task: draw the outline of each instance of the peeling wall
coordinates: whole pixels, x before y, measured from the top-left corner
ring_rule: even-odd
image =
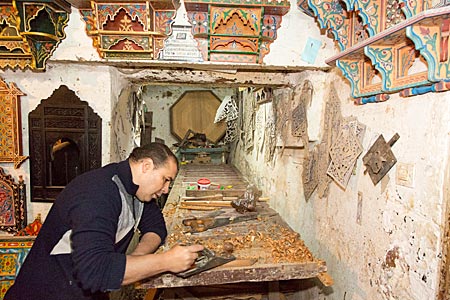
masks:
[[[310,74],[315,90],[325,91],[333,82],[339,94],[342,117],[354,116],[367,127],[363,145],[364,150],[357,162],[356,174],[351,177],[346,190],[331,182],[328,197],[319,199],[316,191],[309,200],[305,202],[301,176],[305,149],[276,149],[274,161],[268,163],[256,155],[257,147],[249,151],[238,142],[233,162],[263,190],[263,194],[270,197],[270,203],[301,236],[316,256],[327,261],[328,272],[336,281],[332,287],[323,290],[320,299],[408,299],[423,300],[436,299],[439,280],[442,243],[441,232],[445,226],[443,220],[448,190],[445,175],[449,167],[450,106],[448,102],[450,93],[438,93],[406,98],[392,95],[390,100],[383,103],[355,106],[352,101],[342,95],[349,95],[349,87],[337,74],[317,78]],[[391,147],[398,162],[375,187],[362,165],[362,157],[381,133],[388,141],[397,132],[401,138]],[[397,177],[398,166],[411,166],[412,186],[403,186]],[[316,124],[323,114],[308,114],[308,122]],[[326,102],[326,91],[322,97],[313,94],[313,101]],[[361,196],[360,220],[357,220],[358,208],[358,192]],[[260,106],[257,111],[256,116],[267,108]],[[254,136],[263,135],[255,128]]]

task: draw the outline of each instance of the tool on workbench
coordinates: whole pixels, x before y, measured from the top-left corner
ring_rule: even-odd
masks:
[[[204,248],[200,253],[199,257],[196,259],[193,267],[183,272],[175,274],[181,277],[186,278],[191,276],[216,267],[227,263],[236,259],[233,255],[229,254],[222,256],[217,256],[214,251],[207,248]]]
[[[253,185],[248,185],[245,192],[243,196],[235,200],[232,200],[231,205],[240,213],[248,212],[252,212],[256,210],[256,203],[257,199],[261,196],[262,193]]]
[[[207,231],[209,229],[215,228],[231,224],[257,219],[259,215],[256,212],[251,214],[231,217],[220,217],[216,218],[212,217],[196,217],[184,219],[182,222],[187,228],[187,232],[196,233]]]

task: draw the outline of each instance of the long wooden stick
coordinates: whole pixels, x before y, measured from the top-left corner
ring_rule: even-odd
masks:
[[[221,194],[214,194],[216,195],[200,196],[186,196],[180,197],[180,200],[215,200],[221,200],[223,199],[223,195]]]
[[[231,201],[183,201],[179,203],[182,205],[187,205],[206,206],[225,207],[231,207]]]

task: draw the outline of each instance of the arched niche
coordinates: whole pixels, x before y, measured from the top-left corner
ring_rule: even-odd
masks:
[[[31,201],[40,202],[51,202],[73,178],[87,171],[101,167],[101,119],[85,101],[81,101],[77,95],[67,87],[62,85],[48,98],[41,101],[37,108],[29,113],[29,136],[31,185]]]

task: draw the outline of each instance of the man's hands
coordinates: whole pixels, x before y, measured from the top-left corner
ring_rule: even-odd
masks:
[[[193,265],[199,254],[197,254],[205,248],[201,245],[197,244],[195,245],[185,246],[177,245],[172,248],[166,252],[161,255],[167,256],[165,260],[170,264],[167,267],[168,271],[175,273],[179,273],[188,269]]]
[[[151,254],[141,254],[144,248],[150,249],[149,245],[153,243],[145,243],[148,247],[144,247],[144,245],[138,246],[137,251],[131,255],[127,255],[125,273],[122,285],[130,284],[139,280],[160,274],[166,272],[178,273],[189,269],[194,263],[199,254],[197,254],[205,248],[201,245],[196,245],[184,246],[178,245],[163,253]]]

